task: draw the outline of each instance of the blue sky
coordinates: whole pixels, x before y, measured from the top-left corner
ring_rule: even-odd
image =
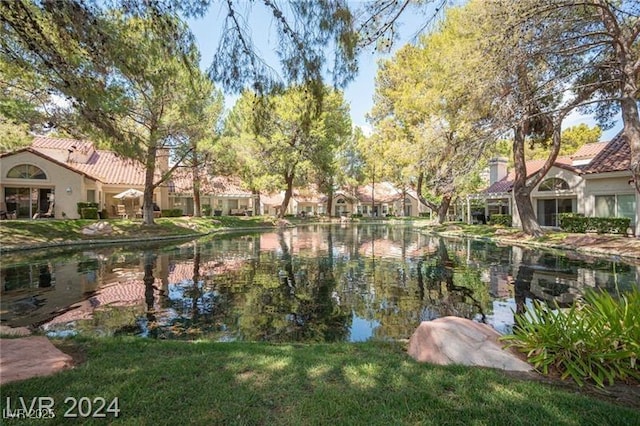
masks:
[[[378,59],[390,57],[369,51],[361,54],[358,61],[359,72],[356,78],[344,89],[345,97],[351,108],[351,116],[353,124],[362,128],[367,132],[371,129],[366,120],[366,114],[372,109],[375,84],[375,78]],[[211,63],[221,32],[222,24],[226,14],[225,9],[213,2],[208,12],[203,18],[191,19],[187,21],[196,38],[202,57],[201,66],[205,71]],[[246,14],[255,45],[259,50],[263,59],[276,70],[281,70],[274,49],[277,42],[276,29],[272,26],[271,17],[264,7],[256,5],[251,9],[252,13]],[[420,13],[406,13],[400,29],[400,39],[395,45],[396,49],[413,39],[416,32],[420,27],[426,16]],[[576,112],[567,117],[563,125],[564,129],[584,122],[590,125],[596,124],[591,118],[582,116]],[[613,128],[604,132],[601,139],[608,142],[621,128],[621,121],[619,120]],[[231,107],[237,99],[237,95],[227,95],[225,99],[227,108]],[[235,0],[244,8],[248,8],[250,3],[245,0]]]

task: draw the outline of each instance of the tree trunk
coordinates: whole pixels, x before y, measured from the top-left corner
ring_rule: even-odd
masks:
[[[153,193],[155,188],[154,183],[155,168],[157,151],[157,145],[152,144],[147,151],[145,166],[146,166],[145,175],[145,184],[143,200],[143,225],[154,225],[153,202]]]
[[[420,173],[419,178],[418,176],[417,191],[418,199],[420,202],[438,215],[438,224],[442,224],[446,221],[446,217],[450,204],[452,198],[452,194],[446,194],[442,196],[442,201],[440,204],[436,204],[426,199],[422,194],[422,184],[424,177],[424,173]]]
[[[373,217],[375,208],[375,167],[374,169],[374,173],[372,179],[372,187],[371,196],[372,200],[371,205],[371,217]]]
[[[447,221],[447,215],[451,201],[452,198],[451,195],[444,195],[441,202],[437,207],[438,223],[439,224],[441,224]]]
[[[524,150],[525,146],[525,134],[521,124],[515,130],[513,145],[514,160],[515,178],[513,188],[513,193],[521,223],[523,230],[526,234],[538,237],[544,234],[537,221],[530,196],[531,187],[527,186],[527,174],[525,156]]]
[[[333,202],[333,189],[332,189],[328,191],[327,198],[327,210],[326,210],[328,218],[329,217],[331,217],[332,206]]]
[[[285,214],[289,204],[292,194],[294,176],[292,172],[290,175],[285,176],[286,185],[287,185],[285,192],[284,197],[279,214],[278,213],[278,218],[283,218]]]
[[[194,204],[194,217],[201,217],[201,201],[200,192],[201,182],[199,170],[199,164],[197,156],[197,153],[194,152],[194,157],[192,169],[193,186]]]

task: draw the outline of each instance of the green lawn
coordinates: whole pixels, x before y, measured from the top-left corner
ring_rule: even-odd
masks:
[[[106,219],[114,231],[108,235],[97,235],[89,236],[82,234],[82,229],[97,222],[93,220],[74,220],[70,219],[62,220],[6,220],[0,222],[0,246],[7,247],[19,245],[54,243],[66,241],[93,240],[104,240],[124,238],[136,238],[190,235],[199,234],[204,234],[225,228],[236,228],[273,226],[274,221],[270,218],[258,217],[227,217],[192,218],[188,217],[155,219],[155,225],[149,226],[142,225],[142,219]]]
[[[482,368],[440,367],[416,363],[404,353],[399,344],[384,343],[289,345],[275,345],[255,343],[228,343],[161,341],[129,337],[71,340],[72,344],[81,345],[87,361],[74,369],[45,378],[37,378],[2,386],[2,405],[8,398],[47,396],[54,397],[56,418],[47,424],[67,424],[62,414],[70,406],[63,401],[68,397],[106,398],[107,403],[118,397],[120,415],[115,424],[144,425],[212,424],[229,425],[263,424],[268,425],[428,425],[432,424],[487,425],[501,424],[520,425],[538,424],[561,425],[627,425],[640,423],[639,411],[538,382],[514,379],[501,372]],[[21,420],[3,421],[3,424],[43,424],[47,421]],[[108,424],[104,419],[86,419],[84,424]]]

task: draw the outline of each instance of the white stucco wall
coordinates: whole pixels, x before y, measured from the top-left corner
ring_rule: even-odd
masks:
[[[21,152],[16,154],[0,158],[0,185],[2,189],[0,196],[4,201],[5,193],[4,188],[10,187],[53,188],[55,195],[55,204],[54,213],[56,218],[62,218],[64,212],[68,218],[78,218],[77,203],[86,200],[86,188],[84,176],[29,152]],[[38,167],[43,170],[47,178],[43,180],[17,179],[11,179],[6,177],[8,171],[19,164],[30,164]]]

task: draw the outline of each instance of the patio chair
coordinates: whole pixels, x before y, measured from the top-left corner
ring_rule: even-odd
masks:
[[[14,211],[9,211],[7,210],[5,202],[0,202],[0,220],[11,219],[16,219],[17,215],[17,213],[14,209]]]
[[[54,218],[55,214],[54,210],[55,204],[55,202],[51,201],[49,204],[49,206],[47,212],[43,213],[42,213],[40,217],[47,218]]]
[[[125,205],[121,204],[118,204],[117,207],[117,215],[121,217],[121,219],[128,219],[128,213],[127,213]]]

